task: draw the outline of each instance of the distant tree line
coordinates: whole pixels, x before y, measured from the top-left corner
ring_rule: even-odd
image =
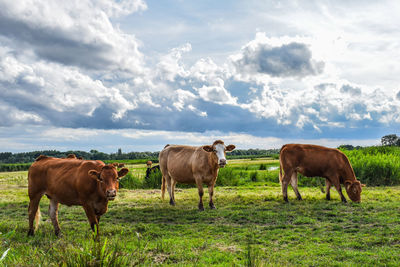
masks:
[[[96,150],[90,150],[89,152],[76,150],[74,151],[67,151],[63,152],[55,150],[50,150],[27,152],[18,153],[4,152],[0,152],[0,163],[26,163],[33,162],[39,155],[43,155],[60,158],[66,157],[70,154],[74,154],[78,157],[89,160],[114,160],[137,159],[147,159],[158,158],[158,152],[135,152],[123,153],[119,148],[117,153],[109,153],[100,152]]]
[[[4,152],[0,152],[0,163],[29,163],[34,161],[41,154],[48,156],[60,158],[66,157],[70,154],[74,154],[78,157],[90,160],[116,160],[153,159],[157,159],[159,152],[133,152],[123,153],[121,148],[119,148],[116,153],[106,153],[95,150],[90,150],[89,152],[76,150],[74,151],[68,151],[62,152],[55,150],[50,150],[27,152],[18,153]],[[237,158],[241,157],[246,158],[256,157],[271,156],[276,158],[279,154],[279,149],[237,149],[227,154],[228,158]],[[400,138],[395,134],[391,134],[381,137],[381,146],[400,146]],[[337,148],[348,150],[361,149],[361,146],[346,145],[342,145]]]
[[[78,157],[89,160],[123,160],[146,159],[157,159],[159,152],[133,152],[123,153],[120,147],[116,153],[109,153],[100,152],[96,150],[90,150],[89,152],[76,150],[74,151],[67,151],[63,152],[55,150],[50,150],[27,152],[18,153],[4,152],[0,152],[0,163],[29,163],[34,161],[39,155],[43,155],[60,158],[66,157],[70,154],[74,154]],[[238,149],[226,154],[235,157],[244,156],[248,157],[255,156],[270,156],[274,154],[279,154],[279,149],[271,149],[267,150],[263,149],[250,149],[246,150]]]

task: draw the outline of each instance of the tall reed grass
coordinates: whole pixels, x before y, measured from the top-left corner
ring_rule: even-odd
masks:
[[[370,147],[354,150],[342,150],[348,157],[352,165],[357,178],[367,185],[375,186],[386,185],[400,185],[400,147],[377,146],[375,147]]]

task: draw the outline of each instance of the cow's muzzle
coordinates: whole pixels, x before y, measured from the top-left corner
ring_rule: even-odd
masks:
[[[223,168],[223,166],[224,168],[227,163],[225,159],[221,159],[220,161],[219,159],[219,167]]]
[[[114,200],[116,196],[116,190],[114,189],[110,189],[112,190],[107,190],[106,192],[106,196],[108,200]]]

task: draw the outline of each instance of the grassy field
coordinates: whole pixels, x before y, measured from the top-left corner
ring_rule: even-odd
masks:
[[[42,221],[34,237],[27,237],[27,172],[0,173],[0,266],[122,266],[153,265],[208,266],[256,266],[277,265],[328,266],[383,265],[400,266],[400,187],[364,187],[361,204],[342,204],[337,193],[332,191],[332,201],[327,201],[318,187],[300,187],[304,201],[296,201],[293,191],[289,190],[289,204],[283,203],[279,184],[261,180],[241,186],[216,188],[215,199],[216,210],[197,211],[198,194],[195,188],[178,188],[176,194],[177,206],[169,207],[168,200],[160,201],[160,189],[121,189],[115,201],[110,202],[109,210],[100,221],[101,242],[95,242],[82,207],[60,206],[59,217],[62,235],[59,239],[55,237],[47,210],[49,202],[45,196],[41,201]],[[277,175],[277,170],[268,170],[269,166],[274,166],[274,162],[248,160],[244,161],[232,160],[229,164],[234,171],[251,173],[255,171],[263,173]],[[129,166],[137,176],[143,177],[145,169],[144,163]],[[265,164],[266,170],[256,170],[260,164]],[[208,198],[207,192],[203,200],[207,204]]]

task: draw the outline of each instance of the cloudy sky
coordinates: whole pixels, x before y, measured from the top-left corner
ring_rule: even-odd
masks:
[[[0,150],[13,152],[52,149],[63,150],[86,150],[95,149],[106,152],[125,151],[158,151],[167,143],[186,144],[211,144],[216,138],[235,145],[239,148],[278,148],[287,142],[315,143],[333,147],[342,144],[377,145],[383,135],[400,132],[400,36],[400,1],[250,1],[117,0],[76,0],[68,1],[46,0],[0,0]]]

